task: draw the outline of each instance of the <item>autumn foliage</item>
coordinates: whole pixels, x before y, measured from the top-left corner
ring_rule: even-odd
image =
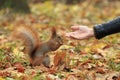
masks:
[[[9,9],[5,10],[3,8],[0,12],[0,80],[120,80],[120,72],[119,74],[120,68],[120,33],[108,36],[100,40],[97,40],[94,38],[89,39],[85,40],[77,40],[69,39],[64,36],[64,33],[70,31],[70,26],[75,25],[86,25],[92,28],[95,25],[112,19],[120,15],[120,1],[118,0],[113,1],[111,0],[87,0],[78,2],[74,4],[66,4],[57,2],[55,3],[52,1],[47,0],[49,1],[42,2],[33,4],[34,3],[29,3],[31,13],[29,14],[20,14],[12,12],[9,12]],[[24,27],[24,25],[28,25],[34,27],[38,33],[39,37],[41,41],[47,41],[49,37],[51,32],[50,31],[51,27],[56,27],[57,31],[58,34],[62,36],[64,44],[57,50],[52,52],[47,53],[50,57],[50,66],[51,67],[47,68],[43,65],[37,66],[31,66],[27,55],[25,55],[23,51],[24,47],[21,42],[13,41],[9,41],[8,38],[14,27],[18,27],[21,23]]]

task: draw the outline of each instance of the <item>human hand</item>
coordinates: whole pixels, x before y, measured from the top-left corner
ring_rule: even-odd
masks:
[[[70,28],[74,31],[72,32],[66,33],[65,36],[69,38],[78,39],[78,40],[87,39],[94,36],[94,34],[93,29],[89,28],[90,27],[79,25],[81,26],[73,26]]]

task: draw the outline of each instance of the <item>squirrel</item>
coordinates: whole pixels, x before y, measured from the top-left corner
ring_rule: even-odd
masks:
[[[39,39],[38,33],[35,31],[35,29],[30,26],[21,26],[16,28],[15,28],[12,33],[10,38],[13,40],[17,40],[22,41],[24,46],[25,46],[24,53],[28,53],[30,60],[31,65],[34,66],[38,66],[42,64],[47,67],[49,67],[50,63],[50,59],[48,55],[47,54],[48,52],[57,50],[63,43],[63,41],[61,37],[56,33],[56,30],[54,26],[51,30],[52,33],[51,36],[49,40],[45,42],[41,42]]]

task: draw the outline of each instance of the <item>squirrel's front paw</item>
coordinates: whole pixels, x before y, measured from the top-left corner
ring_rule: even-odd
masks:
[[[50,65],[50,58],[47,54],[45,57],[45,59],[44,57],[42,64],[43,62],[44,66],[49,67]]]

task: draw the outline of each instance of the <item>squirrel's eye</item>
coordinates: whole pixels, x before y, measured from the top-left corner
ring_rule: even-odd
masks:
[[[62,37],[58,36],[59,39],[62,39],[60,38]]]

